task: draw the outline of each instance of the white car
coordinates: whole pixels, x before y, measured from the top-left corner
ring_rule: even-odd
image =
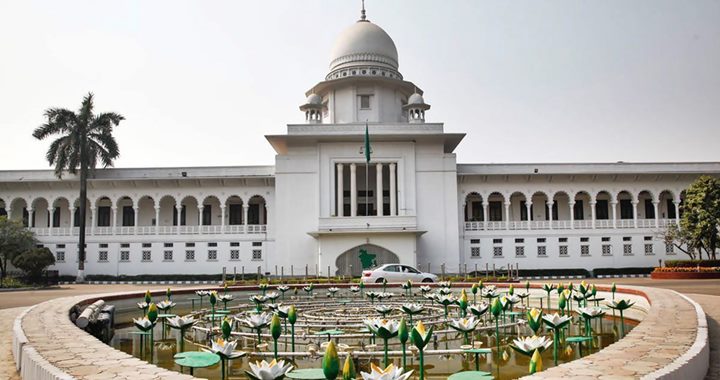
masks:
[[[382,283],[384,279],[391,283],[405,282],[409,280],[415,283],[428,283],[437,282],[438,278],[435,274],[422,272],[410,266],[402,264],[384,264],[372,270],[366,270],[362,272],[361,281],[365,283]]]

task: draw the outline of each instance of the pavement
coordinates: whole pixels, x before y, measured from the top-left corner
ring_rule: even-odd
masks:
[[[58,286],[52,289],[6,292],[0,292],[0,342],[9,344],[0,344],[0,379],[19,380],[20,376],[16,372],[11,350],[12,332],[12,324],[16,316],[29,306],[56,298],[86,294],[128,291],[143,291],[149,288],[153,290],[166,289],[164,285],[73,285]],[[690,297],[702,306],[707,316],[710,336],[710,367],[706,379],[711,380],[720,379],[720,280],[654,280],[647,278],[617,278],[615,279],[593,279],[588,282],[603,284],[609,284],[613,282],[619,285],[629,285],[655,287],[675,290]],[[545,281],[532,281],[537,283],[550,282],[565,282],[569,280],[549,280]],[[172,288],[195,287],[199,285],[173,285]]]

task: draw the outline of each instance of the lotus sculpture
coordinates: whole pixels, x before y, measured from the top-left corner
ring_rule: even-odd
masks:
[[[184,335],[186,330],[191,327],[197,322],[193,316],[176,316],[167,319],[167,323],[171,328],[179,330],[179,338],[180,342],[179,346],[180,352],[184,352]]]
[[[450,321],[449,326],[450,327],[464,334],[464,343],[469,345],[469,333],[475,330],[478,325],[480,321],[474,317],[469,317],[471,318],[466,318],[454,319]]]
[[[371,369],[370,373],[362,372],[361,370],[361,375],[364,380],[407,380],[411,376],[413,371],[404,372],[402,368],[396,367],[392,364],[383,369],[377,366],[373,363],[371,363]]]
[[[543,321],[542,316],[543,314],[541,310],[533,308],[527,312],[527,323],[530,328],[534,334],[537,334],[542,326]]]
[[[290,287],[285,285],[278,285],[276,289],[281,293],[283,302],[285,299],[285,293],[290,290]]]
[[[269,363],[264,360],[260,362],[256,361],[255,363],[251,362],[249,363],[250,371],[245,371],[246,375],[253,380],[275,380],[284,379],[287,373],[291,371],[293,367],[290,363],[286,364],[284,360],[278,361],[274,359]]]
[[[372,333],[377,336],[384,340],[384,361],[386,365],[389,364],[388,353],[388,340],[398,335],[398,331],[400,326],[398,320],[378,319],[368,319],[364,321],[365,324]]]
[[[245,324],[248,327],[253,330],[257,333],[258,344],[262,343],[261,342],[261,332],[263,328],[267,327],[270,323],[272,319],[272,315],[268,313],[262,313],[258,314],[252,314],[247,317],[243,319],[239,319],[238,321]]]
[[[419,379],[424,380],[424,349],[430,341],[432,337],[432,332],[433,328],[426,329],[422,321],[419,321],[413,328],[411,332],[412,341],[418,350],[419,358]]]
[[[618,310],[620,314],[621,324],[621,337],[625,336],[624,313],[624,311],[628,309],[634,305],[634,302],[626,299],[622,299],[618,301],[612,301],[606,304],[607,306],[614,310]]]
[[[568,316],[561,316],[556,313],[551,315],[545,315],[542,317],[545,324],[553,330],[553,356],[555,364],[557,366],[558,350],[560,330],[570,323],[572,319]]]
[[[486,302],[482,302],[480,303],[469,306],[469,311],[470,309],[471,313],[477,317],[480,317],[486,313],[489,309],[490,305]]]
[[[539,337],[534,335],[530,337],[525,337],[514,339],[512,344],[509,346],[514,350],[526,356],[531,357],[537,349],[541,353],[548,348],[553,345],[553,340],[545,336]]]
[[[591,336],[591,332],[590,323],[591,320],[605,315],[605,311],[600,307],[591,307],[577,308],[577,312],[581,314],[585,322],[585,328],[586,336]]]
[[[410,324],[412,325],[412,317],[415,315],[421,314],[424,310],[424,306],[420,305],[421,304],[410,303],[406,303],[402,305],[401,304],[401,309],[404,313],[408,315]]]
[[[211,347],[208,349],[204,349],[205,351],[215,353],[220,357],[221,361],[221,379],[225,379],[226,375],[226,362],[229,360],[235,359],[243,356],[247,353],[240,351],[234,351],[237,346],[237,341],[227,341],[222,338],[218,338],[217,340],[211,342]]]

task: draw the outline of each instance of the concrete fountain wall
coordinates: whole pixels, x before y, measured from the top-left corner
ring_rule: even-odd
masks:
[[[674,291],[640,287],[619,287],[616,297],[633,299],[637,305],[625,314],[627,318],[641,321],[626,337],[599,352],[524,378],[529,379],[563,378],[568,379],[676,379],[691,380],[704,378],[709,364],[709,349],[707,325],[704,312],[698,304]],[[76,304],[84,305],[99,299],[110,301],[114,299],[141,298],[142,292],[131,292],[59,298],[39,304],[29,309],[15,320],[13,331],[13,351],[16,363],[23,379],[33,380],[106,379],[193,379],[193,377],[160,368],[112,348],[75,326],[69,319],[69,312]],[[598,296],[610,299],[609,289],[600,285]],[[177,294],[190,293],[195,289],[184,289],[173,292]],[[153,294],[162,295],[165,290],[159,290]],[[249,288],[235,288],[232,290],[253,290]]]

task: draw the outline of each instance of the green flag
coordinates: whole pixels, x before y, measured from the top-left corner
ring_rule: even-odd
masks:
[[[371,151],[369,133],[368,128],[368,124],[366,123],[365,135],[364,140],[364,151],[366,162],[367,163],[369,163],[371,159]]]

